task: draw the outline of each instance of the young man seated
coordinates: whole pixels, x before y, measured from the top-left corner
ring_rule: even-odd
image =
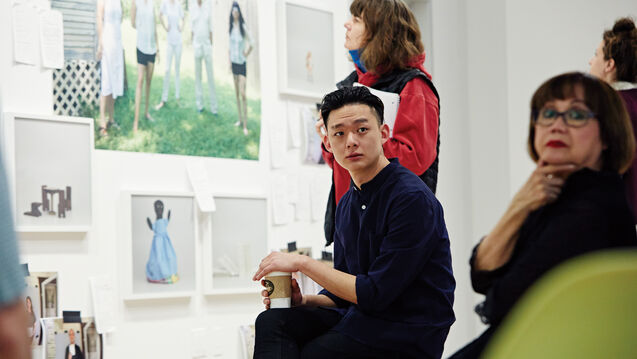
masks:
[[[351,187],[339,202],[336,211],[336,226],[334,246],[334,269],[304,255],[274,252],[263,259],[253,279],[258,281],[271,272],[302,272],[326,289],[315,295],[301,295],[297,282],[292,281],[292,309],[269,309],[270,300],[266,291],[262,292],[266,309],[256,320],[255,358],[440,358],[449,328],[455,320],[452,307],[455,282],[452,272],[449,242],[441,205],[420,178],[399,164],[396,159],[389,160],[384,156],[382,144],[389,139],[390,128],[382,121],[383,103],[364,86],[339,89],[325,96],[320,110],[328,133],[323,143],[340,165],[349,171],[352,179]]]

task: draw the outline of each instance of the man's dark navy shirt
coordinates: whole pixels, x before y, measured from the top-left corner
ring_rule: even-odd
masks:
[[[353,304],[342,299],[325,290],[320,292],[335,301],[344,317],[333,329],[367,345],[406,353],[421,358],[440,358],[449,328],[455,320],[452,307],[455,282],[452,271],[449,241],[444,219],[442,206],[421,179],[398,163],[398,159],[391,159],[389,164],[370,181],[357,188],[353,183],[337,206],[335,220],[334,265],[336,269],[356,276],[356,291],[358,304]]]

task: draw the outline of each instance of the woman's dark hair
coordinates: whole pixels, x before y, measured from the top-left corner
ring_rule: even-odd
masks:
[[[630,18],[625,17],[617,20],[611,30],[606,30],[603,35],[604,44],[603,49],[604,60],[614,59],[617,77],[617,81],[637,82],[637,30],[634,21]]]
[[[379,122],[379,125],[383,123],[383,118],[384,106],[381,100],[370,92],[365,86],[356,86],[352,87],[344,87],[328,94],[323,97],[320,110],[326,129],[331,111],[339,109],[347,105],[356,104],[361,104],[369,106]]]
[[[422,54],[424,50],[419,27],[412,12],[402,0],[354,0],[350,7],[351,15],[362,18],[365,25],[366,32],[364,40],[364,47],[361,53],[361,58],[364,65],[369,71],[380,75],[398,68],[408,68],[407,64],[416,56]]]
[[[239,2],[234,1],[231,8],[229,20],[229,33],[231,33],[233,28],[233,17],[232,13],[234,8],[238,9],[239,17],[239,29],[241,33],[242,37],[245,37],[244,23],[245,23],[240,7],[238,3]]]
[[[535,121],[541,109],[549,102],[557,99],[562,100],[576,97],[578,90],[583,90],[585,104],[594,114],[599,123],[601,141],[606,147],[602,153],[603,169],[619,173],[623,173],[631,166],[635,151],[635,142],[631,122],[622,100],[616,91],[609,85],[603,81],[593,76],[578,72],[572,72],[556,76],[543,83],[535,92],[531,101],[531,114],[527,147],[530,155],[534,161],[538,161],[539,157],[534,146],[535,128]]]

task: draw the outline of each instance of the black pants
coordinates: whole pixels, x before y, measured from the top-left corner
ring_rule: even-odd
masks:
[[[370,347],[331,329],[340,321],[341,316],[338,312],[324,308],[296,307],[287,309],[272,309],[264,311],[257,317],[254,359],[280,359],[299,358],[308,359],[315,358],[320,359],[355,358],[399,358],[398,354],[390,353],[382,349]]]

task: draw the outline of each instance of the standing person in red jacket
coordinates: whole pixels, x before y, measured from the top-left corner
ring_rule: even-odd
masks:
[[[356,68],[346,79],[336,85],[340,88],[352,85],[356,82],[375,89],[399,94],[400,102],[390,139],[383,145],[384,153],[387,158],[398,158],[402,165],[420,177],[435,194],[436,189],[438,166],[439,131],[439,100],[437,92],[431,81],[431,76],[424,68],[425,53],[418,25],[412,12],[402,0],[354,0],[350,6],[351,18],[345,23],[346,33],[345,46],[349,51]],[[333,170],[333,183],[325,216],[325,232],[328,246],[332,241],[334,230],[334,212],[339,200],[350,187],[351,180],[348,172],[335,161],[332,154],[323,147],[323,158]],[[324,137],[323,121],[319,120],[316,126],[319,136]]]
[[[598,77],[611,85],[621,95],[631,120],[634,134],[637,138],[637,29],[634,22],[631,18],[620,18],[615,23],[612,29],[603,32],[603,38],[589,62],[591,74]],[[637,225],[637,159],[634,159],[632,166],[624,176],[624,180],[628,201],[634,213],[635,222]]]

